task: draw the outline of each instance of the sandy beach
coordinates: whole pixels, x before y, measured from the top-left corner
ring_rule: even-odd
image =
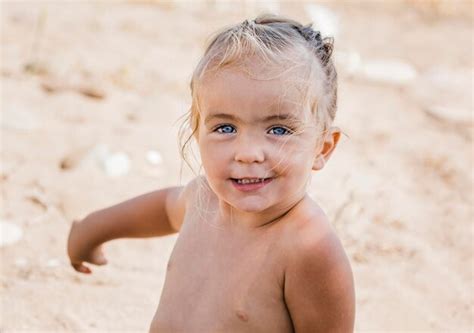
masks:
[[[335,59],[339,77],[339,105],[335,123],[345,134],[325,170],[313,176],[309,194],[320,202],[339,234],[353,267],[357,299],[356,332],[473,332],[473,284],[473,31],[472,2],[406,1],[318,4],[306,2],[162,2],[144,1],[112,2],[2,1],[1,6],[1,162],[0,166],[1,202],[0,332],[30,332],[105,331],[146,332],[160,299],[168,259],[177,236],[149,239],[129,239],[110,242],[104,249],[110,264],[92,268],[93,275],[80,275],[70,267],[66,252],[67,234],[72,222],[95,210],[162,187],[187,183],[194,175],[180,159],[178,137],[180,118],[190,106],[189,81],[210,34],[220,28],[266,12],[277,12],[307,23],[314,21],[316,27],[335,36]]]

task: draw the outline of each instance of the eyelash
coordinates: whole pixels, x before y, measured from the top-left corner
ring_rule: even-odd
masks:
[[[233,132],[231,133],[227,132],[223,132],[219,130],[226,127],[231,127],[235,132],[235,128],[231,125],[227,124],[222,124],[224,125],[220,125],[214,129],[214,133],[215,132],[222,134],[232,134]]]
[[[235,133],[235,129],[233,125],[228,124],[224,124],[215,128],[213,131],[222,134],[231,134]],[[281,128],[285,130],[285,133],[283,134],[275,134],[276,136],[280,136],[289,135],[294,133],[294,131],[284,126],[274,126],[270,128],[270,131],[277,128]],[[225,132],[219,131],[223,128],[225,128],[226,127],[231,127],[233,131],[234,132]]]
[[[294,133],[293,131],[285,127],[281,126],[275,126],[270,129],[271,130],[276,129],[276,128],[280,129],[280,128],[284,130],[286,132],[283,134],[281,134],[277,136],[289,135]]]

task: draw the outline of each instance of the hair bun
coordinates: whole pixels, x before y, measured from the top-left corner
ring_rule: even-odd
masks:
[[[297,29],[304,38],[309,42],[318,45],[322,43],[321,33],[312,29],[311,25],[309,25],[304,27],[298,28]]]
[[[331,57],[333,49],[333,38],[322,38],[320,31],[317,31],[312,28],[312,25],[305,26],[295,27],[300,34],[315,50],[317,55],[322,62],[324,66],[328,63]]]

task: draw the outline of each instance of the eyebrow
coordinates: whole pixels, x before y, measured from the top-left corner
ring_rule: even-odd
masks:
[[[260,121],[267,122],[274,120],[284,120],[299,121],[299,119],[293,115],[289,114],[274,114],[261,119],[262,120]],[[212,114],[206,117],[205,121],[203,122],[206,124],[213,120],[217,118],[220,119],[225,119],[237,121],[241,120],[237,117],[233,115],[223,113],[220,113],[216,114]]]

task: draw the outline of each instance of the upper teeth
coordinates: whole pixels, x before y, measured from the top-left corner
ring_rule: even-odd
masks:
[[[237,179],[237,181],[239,184],[243,184],[254,183],[261,182],[265,179],[261,178],[256,178],[250,179],[246,178],[244,179]]]

